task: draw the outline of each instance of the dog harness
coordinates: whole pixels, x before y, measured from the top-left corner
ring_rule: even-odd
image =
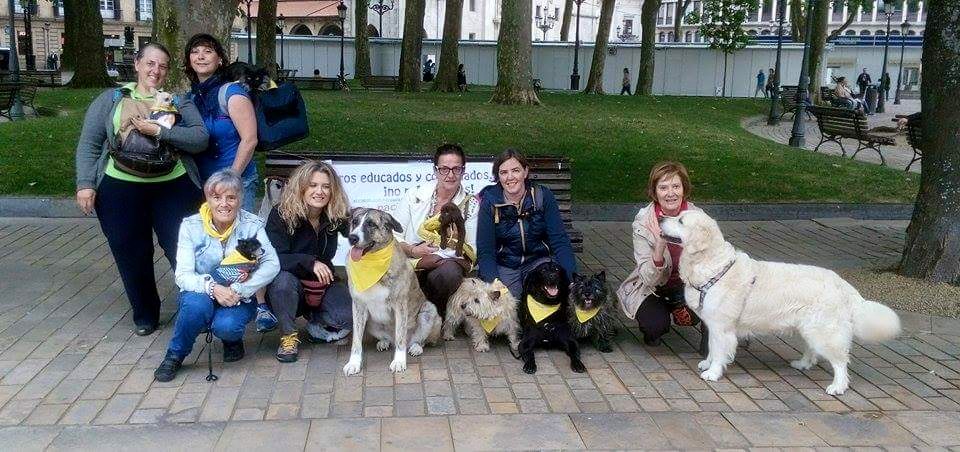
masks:
[[[531,295],[527,295],[527,307],[533,319],[535,324],[539,324],[540,322],[554,313],[560,308],[560,304],[554,305],[546,305],[537,301]]]
[[[346,267],[349,279],[352,281],[358,291],[362,292],[368,289],[374,285],[385,275],[389,268],[391,263],[394,251],[394,241],[391,241],[388,245],[379,250],[364,254],[358,261],[354,261],[348,254],[346,261]]]
[[[585,323],[592,319],[592,318],[596,316],[600,309],[600,306],[595,307],[595,308],[587,310],[582,310],[578,308],[575,308],[575,313],[579,323]]]
[[[730,269],[735,263],[737,259],[734,259],[726,265],[724,267],[719,273],[709,280],[704,284],[699,287],[691,284],[691,286],[700,292],[700,306],[702,310],[704,303],[706,295],[708,290],[720,280]]]
[[[500,315],[486,319],[478,319],[482,327],[487,334],[490,334],[499,324],[501,320],[502,316]]]

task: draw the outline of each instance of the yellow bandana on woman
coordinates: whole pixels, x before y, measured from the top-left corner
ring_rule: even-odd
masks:
[[[591,319],[596,316],[600,309],[599,306],[592,309],[586,310],[582,310],[578,308],[575,308],[575,313],[577,318],[580,323],[585,323]]]
[[[366,253],[361,257],[359,261],[355,261],[348,255],[346,262],[346,267],[349,278],[360,293],[366,290],[374,285],[384,276],[388,269],[392,260],[394,249],[394,243],[392,240],[388,245],[379,250]]]
[[[480,324],[486,333],[489,334],[498,326],[501,320],[501,316],[500,315],[486,319],[479,319]]]
[[[226,241],[232,233],[236,223],[235,220],[225,231],[221,232],[217,231],[213,224],[212,211],[209,205],[205,202],[201,206],[199,210],[204,230],[208,235],[222,242]]]
[[[528,295],[527,300],[527,307],[535,323],[539,323],[544,319],[556,312],[560,306],[559,304],[551,306],[543,304],[534,299],[532,296]]]

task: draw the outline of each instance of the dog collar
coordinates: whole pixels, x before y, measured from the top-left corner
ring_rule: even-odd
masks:
[[[543,304],[534,299],[531,295],[527,295],[527,307],[533,319],[535,324],[537,324],[554,313],[560,308],[560,304],[554,305],[552,306]]]
[[[704,304],[705,298],[708,290],[720,280],[732,267],[735,264],[736,260],[735,257],[733,260],[724,266],[722,270],[716,275],[701,286],[691,285],[694,288],[700,292],[700,303],[699,305],[702,310]]]
[[[503,316],[498,315],[487,319],[478,319],[482,327],[487,334],[491,334],[494,329],[498,326]]]
[[[600,306],[587,310],[582,310],[578,308],[575,308],[575,313],[579,323],[585,323],[595,317],[600,310]]]
[[[380,250],[375,251],[364,254],[358,261],[354,261],[348,254],[346,261],[346,267],[349,279],[358,291],[362,292],[368,289],[377,283],[386,273],[390,266],[394,251],[394,241],[391,241],[389,244]]]

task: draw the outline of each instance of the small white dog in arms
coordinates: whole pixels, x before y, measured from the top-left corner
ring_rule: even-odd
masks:
[[[393,231],[402,232],[402,226],[388,213],[376,209],[356,208],[351,213],[351,229],[348,239],[352,246],[347,261],[348,282],[353,304],[353,332],[351,354],[349,360],[343,369],[344,374],[353,375],[360,372],[362,365],[362,344],[365,331],[377,340],[377,350],[384,351],[395,345],[394,357],[389,367],[393,372],[403,372],[407,367],[406,354],[417,356],[423,352],[423,345],[436,343],[441,333],[441,320],[435,306],[427,300],[420,288],[411,263],[394,238]]]
[[[683,245],[678,274],[684,282],[686,303],[706,324],[709,330],[709,352],[707,358],[698,364],[703,380],[716,381],[721,377],[727,365],[733,362],[739,337],[766,334],[798,333],[806,343],[801,359],[791,362],[791,366],[800,370],[810,369],[821,356],[831,364],[834,375],[832,383],[825,389],[828,394],[840,395],[849,387],[847,367],[853,338],[870,343],[894,339],[900,332],[900,322],[896,313],[887,306],[863,298],[856,289],[831,270],[812,266],[754,260],[725,241],[717,223],[703,212],[687,211],[676,217],[661,218],[660,226],[665,239]]]
[[[456,292],[452,294],[447,305],[446,318],[443,324],[443,339],[453,340],[457,329],[461,323],[465,324],[465,329],[477,352],[486,352],[490,349],[489,336],[506,335],[511,349],[517,353],[519,342],[519,322],[517,316],[517,301],[502,284],[496,285],[486,283],[476,278],[465,278]]]

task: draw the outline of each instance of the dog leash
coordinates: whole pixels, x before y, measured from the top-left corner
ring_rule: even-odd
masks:
[[[212,360],[212,331],[208,328],[206,332],[205,341],[207,345],[208,365],[208,374],[205,379],[209,382],[216,381],[218,380],[218,376],[213,373]]]
[[[700,292],[700,300],[699,300],[701,308],[703,307],[705,300],[706,295],[708,290],[720,280],[730,269],[736,263],[736,257],[732,260],[726,265],[724,267],[720,272],[701,286],[691,285],[694,288]]]

